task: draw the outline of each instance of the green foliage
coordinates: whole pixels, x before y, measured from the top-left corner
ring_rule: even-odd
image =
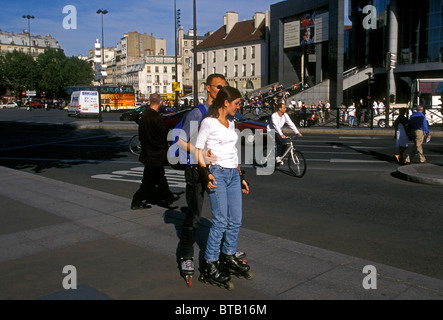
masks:
[[[31,86],[31,79],[30,75],[31,65],[35,68],[35,63],[29,56],[22,52],[16,51],[11,52],[7,52],[5,56],[0,57],[0,74],[2,75],[0,79],[1,86],[5,87],[14,93],[17,98],[22,91],[28,90]]]
[[[18,51],[8,52],[4,57],[0,57],[0,86],[9,89],[18,98],[22,91],[30,90],[30,66],[32,62],[32,71],[34,88],[40,96],[44,93],[46,98],[67,98],[66,89],[68,86],[84,84],[90,84],[93,79],[93,71],[89,63],[74,57],[66,57],[62,51],[51,49],[47,49],[37,57],[36,62],[26,54]]]

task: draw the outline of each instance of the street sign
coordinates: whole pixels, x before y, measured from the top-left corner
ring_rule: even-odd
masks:
[[[26,95],[29,96],[36,96],[36,91],[32,91],[28,90],[27,92],[26,90]]]

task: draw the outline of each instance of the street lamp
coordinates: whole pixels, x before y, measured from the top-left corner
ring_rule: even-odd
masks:
[[[101,64],[103,67],[104,63],[104,34],[103,19],[103,15],[105,15],[109,12],[105,9],[100,9],[96,11],[97,14],[101,14],[101,26],[102,38],[102,42],[101,47],[102,45]],[[99,80],[99,122],[101,122],[103,121],[102,116],[101,97],[101,81],[103,78],[103,86],[104,84],[104,79],[102,76]]]
[[[373,129],[373,125],[374,111],[371,105],[371,99],[372,101],[371,94],[371,84],[374,83],[374,74],[373,72],[369,72],[365,74],[368,76],[368,94],[367,98],[368,108],[368,112],[370,112],[370,128]]]
[[[194,105],[196,106],[198,103],[198,91],[197,66],[197,26],[196,5],[196,0],[193,0],[193,26],[194,30],[193,37],[193,75],[194,79],[193,84],[194,98]]]
[[[179,91],[177,91],[177,84],[179,83],[178,78],[178,61],[177,63],[178,55],[178,35],[177,31],[180,26],[180,16],[181,14],[180,9],[176,10],[176,0],[174,0],[174,21],[175,19],[174,28],[175,48],[175,80],[176,84],[175,93],[175,110],[178,111],[178,99]]]
[[[30,61],[30,73],[31,87],[31,91],[33,91],[33,84],[32,67],[32,51],[31,34],[30,23],[30,19],[35,19],[35,17],[31,15],[27,14],[29,15],[23,15],[23,18],[28,20],[28,24],[29,40],[29,53],[31,58]]]

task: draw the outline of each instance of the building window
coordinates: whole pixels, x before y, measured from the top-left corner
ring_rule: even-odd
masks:
[[[155,66],[155,72],[158,73],[159,73],[159,66]]]
[[[213,67],[213,72],[215,75],[216,71],[216,67]]]
[[[159,86],[155,86],[155,93],[160,93],[160,87]]]
[[[227,50],[224,50],[224,60],[226,63],[228,55]]]
[[[163,71],[165,73],[167,73],[168,72],[167,67],[168,66],[164,66]]]
[[[163,93],[165,93],[166,95],[167,91],[167,86],[163,86]]]
[[[255,46],[252,46],[251,49],[251,58],[254,59],[255,59]]]
[[[152,87],[151,86],[147,86],[147,93],[150,94],[152,93]]]
[[[234,60],[236,60],[237,62],[238,58],[238,48],[235,48],[234,51]]]
[[[150,73],[151,73],[151,66],[147,66],[147,72]]]
[[[205,68],[202,68],[202,78],[205,79],[206,77],[206,73]]]
[[[247,51],[246,47],[243,47],[243,59],[245,60],[247,55]]]
[[[234,77],[238,77],[238,65],[234,65]]]
[[[213,51],[213,63],[216,63],[216,51]]]
[[[242,76],[245,77],[246,77],[246,64],[243,64],[242,67]]]
[[[205,64],[206,57],[205,53],[202,53],[202,63]]]
[[[251,66],[251,76],[255,76],[255,63],[252,63]]]
[[[228,66],[224,66],[224,76],[227,77],[227,71],[228,73],[227,67]]]

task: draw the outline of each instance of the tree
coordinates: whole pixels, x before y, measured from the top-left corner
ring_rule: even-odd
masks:
[[[45,94],[45,98],[67,98],[66,88],[73,85],[90,84],[93,79],[93,71],[89,63],[74,57],[67,58],[62,51],[51,49],[47,49],[37,57],[36,61],[24,53],[18,51],[8,52],[4,57],[0,57],[0,91],[2,87],[8,89],[18,98],[21,92],[31,89],[30,82],[30,66],[32,62],[34,88],[39,95]]]
[[[45,50],[44,53],[39,54],[37,58],[36,75],[35,79],[37,89],[40,93],[44,92],[46,97],[50,98],[54,98],[60,96],[64,89],[64,76],[63,69],[67,59],[63,52],[58,50]]]
[[[62,97],[67,99],[66,88],[70,86],[84,84],[90,84],[93,79],[93,71],[89,63],[74,57],[67,58],[62,51],[48,49],[38,56],[37,63],[37,79],[38,87],[41,92],[45,92],[45,97],[57,98]]]
[[[31,89],[31,74],[30,69],[32,64],[33,71],[35,68],[35,64],[34,60],[25,53],[14,50],[13,52],[9,52],[4,56],[0,58],[0,73],[3,75],[0,79],[2,86],[8,89],[14,94],[16,98],[19,98],[21,92]]]

